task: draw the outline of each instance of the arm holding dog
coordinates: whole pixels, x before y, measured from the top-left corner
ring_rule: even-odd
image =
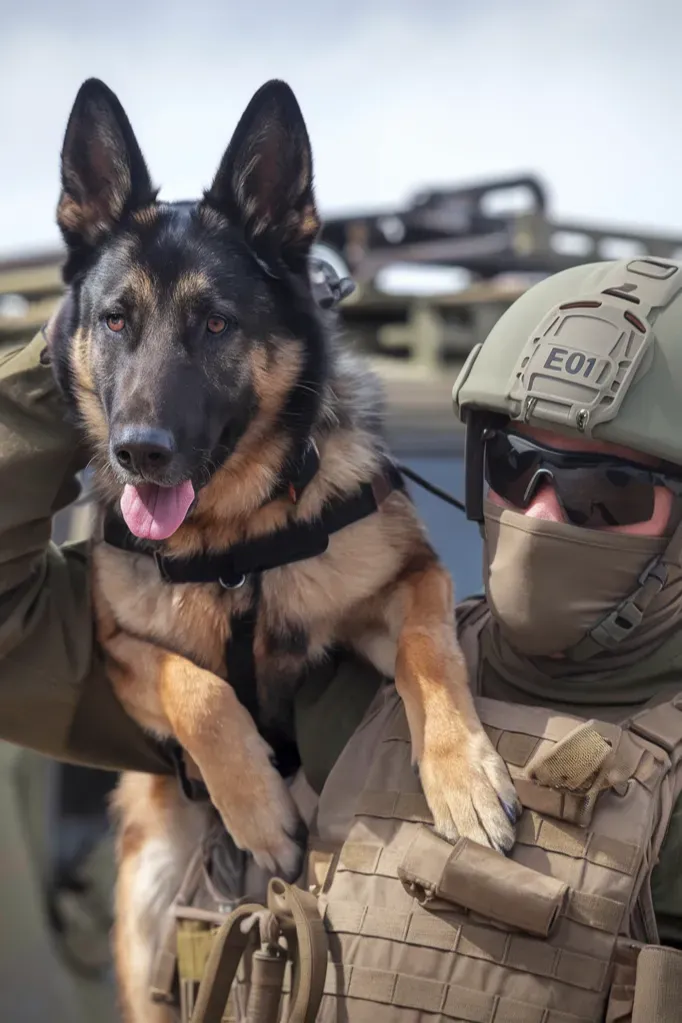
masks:
[[[85,465],[86,457],[78,449],[75,431],[66,420],[65,409],[49,367],[40,363],[45,341],[40,333],[25,347],[9,352],[0,362],[0,614],[0,738],[64,760],[108,768],[163,772],[171,769],[153,743],[123,711],[111,690],[93,634],[88,557],[83,545],[57,546],[50,541],[52,516],[79,496],[75,473]]]

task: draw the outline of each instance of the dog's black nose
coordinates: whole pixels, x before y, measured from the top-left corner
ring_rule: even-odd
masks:
[[[126,427],[121,431],[112,444],[114,455],[121,466],[126,470],[144,475],[154,474],[166,468],[172,460],[175,450],[174,440],[171,433],[162,429],[138,427]]]

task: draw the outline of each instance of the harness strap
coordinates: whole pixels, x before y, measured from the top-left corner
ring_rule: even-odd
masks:
[[[361,484],[356,494],[330,499],[314,520],[292,523],[272,533],[233,545],[227,550],[180,558],[163,555],[156,544],[141,541],[130,532],[124,522],[112,511],[105,517],[103,538],[105,542],[121,550],[153,557],[163,580],[170,583],[219,584],[227,589],[240,588],[251,576],[252,596],[249,607],[232,615],[230,635],[225,652],[227,677],[236,694],[273,750],[277,768],[284,777],[294,774],[302,763],[295,740],[261,725],[256,682],[254,640],[260,594],[260,578],[263,572],[323,554],[328,548],[330,536],[374,513],[394,489],[404,491],[405,486],[401,471],[389,461],[370,482]],[[319,469],[319,454],[315,444],[307,441],[303,454],[295,459],[298,468],[295,476],[283,471],[283,478],[290,479],[285,488],[293,504]],[[183,791],[190,800],[206,798],[206,790],[199,780],[189,776],[180,749],[171,745],[171,751]]]
[[[350,525],[374,513],[392,490],[405,488],[402,475],[392,463],[370,482],[362,484],[354,496],[331,499],[314,520],[292,523],[272,533],[236,544],[224,551],[207,553],[186,558],[166,556],[149,543],[141,542],[131,534],[122,520],[113,514],[107,516],[104,526],[104,541],[118,548],[135,553],[146,553],[154,558],[162,578],[168,583],[219,583],[227,589],[241,587],[248,576],[318,556],[327,550],[330,536]]]
[[[296,504],[304,490],[318,472],[320,463],[318,447],[312,439],[308,438],[298,444],[294,455],[287,460],[280,474],[280,479],[273,493],[273,497],[287,495],[293,504]]]
[[[226,676],[234,689],[238,699],[249,712],[262,736],[272,748],[276,768],[285,778],[293,775],[301,765],[301,759],[295,742],[280,730],[269,727],[262,722],[258,698],[254,644],[260,594],[260,575],[253,577],[253,594],[249,607],[241,613],[232,615],[230,623],[230,635],[225,647]]]
[[[227,1000],[242,957],[252,936],[249,929],[243,930],[242,925],[250,917],[262,911],[263,907],[258,904],[244,904],[233,911],[221,926],[215,937],[199,989],[192,1016],[192,1023],[220,1023],[227,1004]]]

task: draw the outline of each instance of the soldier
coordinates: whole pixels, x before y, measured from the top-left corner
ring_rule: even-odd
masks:
[[[419,823],[428,821],[409,770],[400,705],[389,683],[347,656],[323,686],[310,678],[300,692],[297,720],[304,770],[320,801],[309,843],[311,854],[337,847],[321,876],[309,861],[307,879],[324,900],[324,919],[349,982],[328,973],[317,1019],[333,1019],[335,999],[344,997],[350,1023],[368,1006],[377,1022],[414,1019],[420,1011],[440,1012],[445,1018],[566,1023],[624,1019],[661,1023],[678,1019],[682,967],[682,823],[680,755],[682,746],[682,537],[682,430],[675,422],[682,395],[682,262],[641,259],[587,265],[564,271],[534,286],[503,315],[483,345],[473,350],[454,387],[455,408],[467,424],[467,514],[482,525],[485,595],[459,605],[458,625],[482,719],[507,762],[526,810],[510,858],[459,842],[455,852]],[[49,542],[51,516],[75,497],[73,474],[85,461],[40,354],[45,342],[39,337],[0,364],[0,735],[60,758],[114,768],[169,773],[175,765],[123,714],[108,685],[92,635],[86,551],[81,547],[56,549]]]

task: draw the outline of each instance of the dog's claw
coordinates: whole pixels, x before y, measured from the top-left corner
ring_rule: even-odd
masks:
[[[521,807],[506,766],[482,730],[469,737],[466,750],[453,738],[452,744],[441,741],[434,746],[439,753],[433,754],[427,744],[424,749],[420,763],[420,780],[433,817],[436,831],[450,841],[465,837],[501,852],[507,852],[512,848],[515,838],[514,827],[520,815]]]
[[[519,801],[517,800],[511,805],[503,800],[501,800],[502,805],[512,825],[516,825],[521,815],[523,808]]]

